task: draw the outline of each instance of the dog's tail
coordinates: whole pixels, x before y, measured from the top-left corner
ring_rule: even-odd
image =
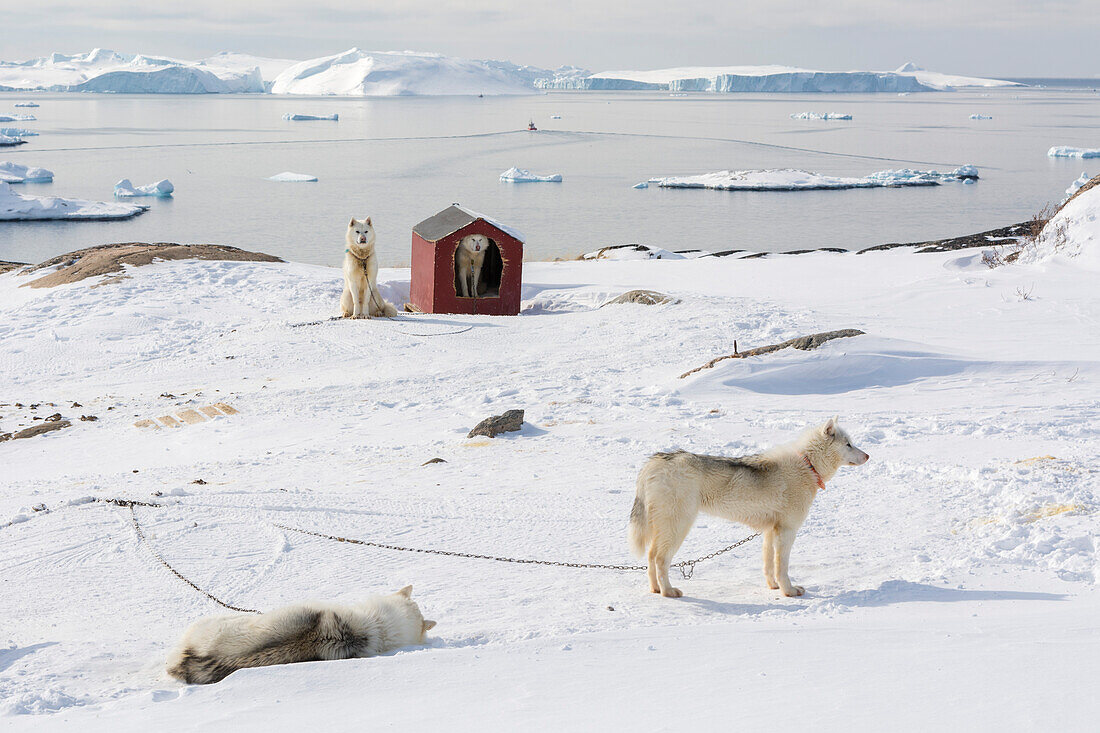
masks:
[[[628,540],[631,551],[636,557],[644,555],[648,541],[647,530],[648,525],[644,497],[644,485],[639,481],[635,498],[630,515],[628,530]]]

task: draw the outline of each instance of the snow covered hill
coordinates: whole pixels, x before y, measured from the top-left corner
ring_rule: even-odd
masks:
[[[1014,82],[947,75],[926,71],[909,62],[893,72],[863,71],[823,71],[776,65],[762,66],[695,67],[668,68],[649,71],[607,71],[587,76],[576,74],[538,81],[540,88],[608,90],[667,90],[675,92],[845,92],[850,93],[934,91],[970,86],[1019,86]]]

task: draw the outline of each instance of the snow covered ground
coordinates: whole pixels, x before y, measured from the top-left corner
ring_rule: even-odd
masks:
[[[5,729],[115,731],[231,726],[236,730],[292,730],[324,720],[329,728],[645,730],[721,730],[797,724],[842,731],[1091,729],[1100,713],[1093,687],[1100,668],[1097,542],[1100,347],[1096,257],[1059,255],[989,270],[976,251],[918,255],[895,250],[868,254],[524,263],[523,313],[517,317],[422,315],[389,320],[332,321],[341,288],[340,270],[292,263],[174,261],[130,270],[130,277],[95,288],[98,278],[44,290],[21,287],[30,276],[0,274],[0,430],[10,433],[57,411],[74,424],[50,435],[0,443],[5,475],[0,503],[0,528],[0,711]],[[789,599],[763,587],[757,542],[697,566],[679,601],[651,595],[642,573],[520,565],[370,549],[279,530],[274,523],[405,546],[579,562],[628,563],[624,531],[637,471],[649,452],[673,448],[737,456],[773,444],[835,413],[872,458],[864,467],[843,470],[818,497],[793,551],[792,574],[808,595]],[[163,676],[163,656],[190,620],[220,609],[167,572],[136,539],[126,509],[81,501],[86,496],[127,497],[170,505],[135,510],[153,547],[183,573],[228,602],[262,609],[305,598],[344,600],[413,583],[422,610],[439,623],[428,646],[380,658],[243,670],[214,686],[187,688]],[[815,350],[724,362],[684,379],[678,375],[724,353],[847,326],[868,332]],[[697,558],[748,534],[743,528],[701,516],[678,557]],[[524,430],[492,439],[464,437],[476,421],[511,408],[526,409]],[[225,402],[238,412],[173,428],[134,427],[135,421]],[[634,287],[655,289],[683,299],[676,306],[599,305]],[[381,295],[399,304],[409,295],[409,271],[389,268],[380,273]]]
[[[720,171],[699,175],[660,177],[651,179],[646,183],[665,188],[684,188],[755,191],[786,191],[923,186],[938,185],[941,181],[960,180],[971,182],[979,177],[975,166],[967,165],[945,174],[934,171],[924,171],[905,169],[880,171],[864,177],[843,177],[831,176],[795,169],[768,169],[764,170]]]
[[[8,182],[0,179],[0,221],[55,220],[61,219],[70,220],[83,219],[88,220],[121,219],[133,217],[147,210],[146,206],[122,203],[92,201],[51,196],[36,196],[17,193]]]

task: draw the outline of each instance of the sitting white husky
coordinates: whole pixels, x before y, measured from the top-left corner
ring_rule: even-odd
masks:
[[[457,273],[457,277],[460,289],[459,294],[463,297],[479,297],[480,274],[484,263],[485,256],[490,242],[486,235],[474,234],[462,238],[456,252],[455,258]]]
[[[370,216],[362,220],[351,219],[346,236],[346,245],[343,271],[345,284],[341,299],[341,309],[344,317],[359,318],[379,316],[392,317],[397,315],[396,307],[381,298],[377,288],[378,261],[375,246],[375,235]]]
[[[692,454],[684,451],[654,454],[640,471],[628,530],[630,546],[636,555],[647,553],[650,590],[668,597],[680,597],[682,592],[670,584],[668,574],[670,562],[690,530],[699,512],[743,523],[763,534],[763,571],[768,588],[781,590],[786,596],[802,596],[804,589],[791,583],[788,573],[789,557],[796,533],[805,519],[818,490],[822,490],[841,465],[856,466],[867,462],[869,455],[854,447],[835,417],[818,427],[808,430],[792,443],[760,454],[734,458]]]
[[[424,619],[416,603],[411,600],[412,586],[407,586],[394,594],[369,598],[358,604],[346,606],[320,603],[304,603],[284,607],[260,615],[242,614],[213,616],[200,619],[188,628],[178,646],[168,658],[167,667],[169,674],[187,683],[202,684],[218,682],[238,669],[289,663],[376,656],[405,646],[423,643],[426,632],[437,624]]]

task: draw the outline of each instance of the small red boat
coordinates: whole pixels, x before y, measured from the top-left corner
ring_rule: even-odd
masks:
[[[528,124],[527,129],[530,131],[537,131],[538,128],[537,128],[534,123],[532,119]]]

